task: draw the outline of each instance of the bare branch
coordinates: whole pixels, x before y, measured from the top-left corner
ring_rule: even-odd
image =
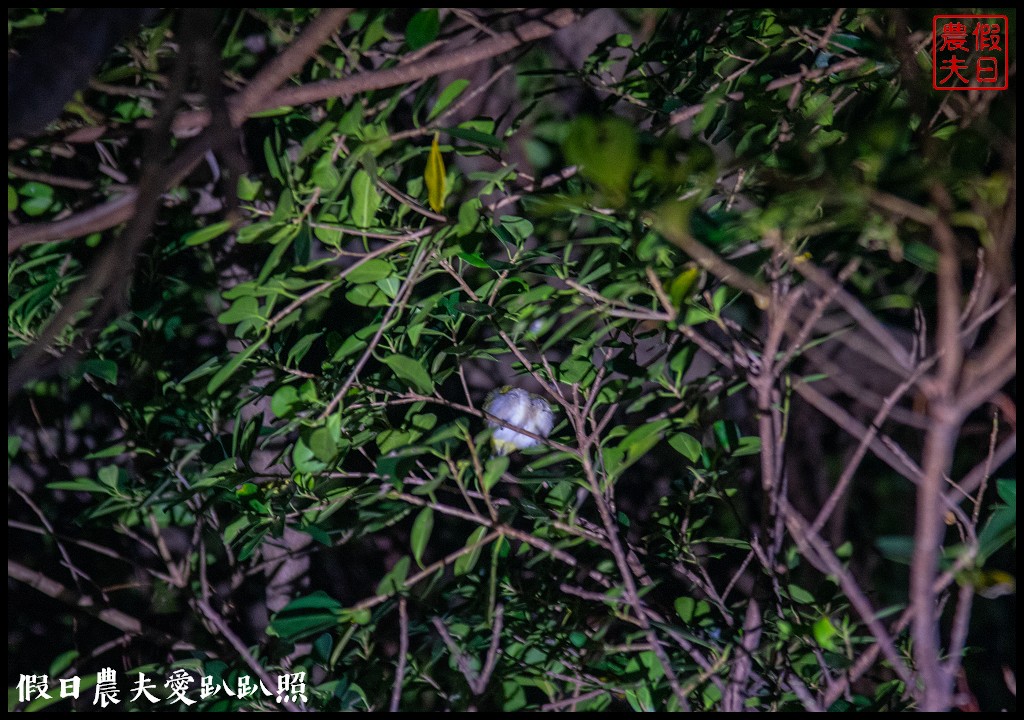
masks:
[[[399,598],[398,608],[399,612],[399,640],[398,661],[389,710],[393,712],[398,712],[400,703],[406,667],[406,658],[409,648],[409,625],[407,605],[407,600],[404,596]]]
[[[220,634],[239,655],[244,662],[268,689],[276,688],[276,683],[267,671],[254,657],[242,640],[232,630],[225,619],[206,601],[198,598],[195,602],[196,608],[202,613],[201,618],[209,623]],[[290,712],[302,712],[303,708],[297,705],[286,696],[281,699],[281,705]]]
[[[26,584],[53,599],[57,600],[74,609],[94,617],[114,628],[135,637],[142,637],[175,650],[190,651],[196,649],[190,644],[176,639],[160,631],[145,627],[139,620],[117,609],[106,607],[87,596],[76,593],[58,582],[13,560],[8,559],[8,576]]]
[[[931,225],[939,253],[937,274],[938,284],[938,323],[936,340],[939,348],[938,371],[925,388],[929,395],[929,417],[933,421],[926,433],[922,464],[922,475],[917,491],[914,542],[910,574],[910,601],[915,613],[912,624],[913,650],[920,684],[915,693],[923,711],[945,711],[950,709],[954,675],[942,664],[938,623],[939,615],[937,599],[933,589],[944,532],[941,507],[944,479],[951,465],[961,420],[954,405],[956,388],[960,373],[963,353],[959,337],[959,321],[961,313],[960,265],[956,240],[950,227],[943,220]],[[935,187],[932,195],[947,216],[953,203],[943,189]]]

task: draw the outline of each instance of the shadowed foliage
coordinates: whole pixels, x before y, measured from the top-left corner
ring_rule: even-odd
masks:
[[[118,709],[257,710],[1015,710],[1016,77],[997,93],[932,89],[932,12],[867,10],[667,9],[188,9],[134,12],[9,8],[9,708],[82,710],[113,701]],[[80,679],[80,697],[61,698],[61,679]],[[45,84],[55,58],[77,71]]]

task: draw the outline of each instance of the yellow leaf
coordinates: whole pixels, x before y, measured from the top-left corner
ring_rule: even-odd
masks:
[[[443,211],[447,193],[446,170],[439,147],[438,133],[435,133],[429,154],[424,175],[424,179],[428,192],[428,199],[431,209],[437,212]]]
[[[685,269],[669,283],[668,288],[671,299],[677,308],[681,308],[690,297],[700,277],[700,269],[696,267],[692,266]]]

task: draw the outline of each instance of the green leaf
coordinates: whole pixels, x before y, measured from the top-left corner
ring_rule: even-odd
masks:
[[[72,662],[80,656],[79,651],[72,649],[59,654],[51,663],[48,669],[48,674],[52,676],[59,676],[65,670],[71,666]]]
[[[88,478],[78,478],[72,481],[60,481],[48,483],[46,487],[50,489],[64,490],[85,492],[107,494],[111,494],[111,488]]]
[[[292,450],[292,461],[296,470],[302,473],[316,473],[321,472],[326,469],[327,464],[317,459],[313,452],[301,436],[296,442]]]
[[[625,202],[639,160],[637,135],[631,123],[621,118],[611,117],[600,121],[584,116],[572,121],[562,148],[569,163],[580,166],[580,172],[584,177],[600,186],[614,203],[620,205]]]
[[[466,141],[481,146],[500,150],[505,148],[505,143],[501,140],[492,134],[469,127],[459,127],[444,128],[444,131],[448,136]]]
[[[34,12],[19,19],[9,19],[9,28],[22,29],[41,26],[46,23],[46,14]],[[55,675],[59,673],[51,671],[50,674]]]
[[[264,158],[271,176],[279,182],[283,184],[285,180],[278,162],[276,150],[274,146],[274,141],[272,137],[267,136],[264,141],[263,149],[264,151]]]
[[[477,253],[458,252],[456,255],[472,266],[483,269],[490,269],[490,267],[485,259]]]
[[[693,618],[696,605],[696,601],[692,598],[683,596],[676,599],[674,603],[674,607],[678,616],[686,623],[690,623]]]
[[[88,359],[81,364],[80,369],[83,374],[88,374],[111,384],[117,384],[118,369],[116,363],[110,360],[98,359]]]
[[[228,325],[235,324],[256,317],[260,317],[259,312],[259,301],[254,296],[243,296],[234,301],[228,309],[217,317],[217,321],[223,324]]]
[[[399,278],[395,276],[380,279],[373,284],[380,289],[391,300],[396,299],[398,291],[401,285]]]
[[[241,227],[238,231],[236,237],[237,243],[244,244],[259,242],[266,242],[268,238],[280,232],[286,227],[278,223],[262,222],[258,222]]]
[[[695,267],[682,270],[669,284],[668,289],[671,300],[675,307],[681,309],[685,302],[689,299],[701,273],[700,269]]]
[[[400,483],[400,479],[410,463],[410,458],[401,456],[396,454],[378,457],[375,467],[376,473],[385,479],[393,481],[392,484],[398,487]]]
[[[457,79],[450,83],[440,94],[428,117],[428,122],[434,119],[450,105],[465,89],[471,82],[465,79]]]
[[[410,563],[410,558],[404,555],[382,579],[378,585],[376,591],[376,595],[390,595],[401,592],[405,587],[405,581],[408,574]]]
[[[696,462],[701,456],[703,448],[697,439],[686,433],[679,433],[670,437],[668,440],[669,445],[678,452],[692,462]]]
[[[352,304],[363,307],[382,307],[392,304],[387,296],[380,288],[373,284],[365,284],[363,285],[358,285],[348,290],[345,295],[346,299]]]
[[[207,386],[207,393],[212,394],[232,376],[242,364],[258,351],[263,343],[261,342],[254,342],[232,357],[214,376],[209,382]]]
[[[460,205],[458,213],[458,222],[456,226],[456,233],[461,236],[466,235],[475,230],[480,220],[480,212],[482,204],[479,198],[470,198]]]
[[[97,474],[101,483],[113,489],[120,487],[123,479],[126,475],[123,470],[113,465],[109,465],[99,469]]]
[[[351,215],[354,226],[361,228],[368,228],[374,225],[376,220],[376,214],[380,206],[381,198],[375,187],[371,177],[364,170],[360,170],[355,173],[351,183],[352,203]]]
[[[18,436],[12,435],[8,435],[8,457],[10,462],[17,454],[21,447],[22,441]],[[92,459],[90,455],[86,455],[85,459]]]
[[[727,89],[723,86],[722,88],[704,97],[704,106],[692,122],[692,131],[695,135],[702,132],[707,128],[718,112],[722,103]]]
[[[919,241],[911,241],[903,247],[904,258],[909,262],[928,272],[932,273],[936,272],[938,265],[938,259],[939,255],[937,250]]]
[[[332,121],[328,120],[321,123],[308,135],[303,139],[298,159],[301,161],[309,157],[318,150],[332,145],[331,135],[337,128],[337,124]],[[329,151],[326,155],[330,156],[334,153]]]
[[[344,135],[354,135],[358,134],[362,126],[364,110],[362,103],[353,103],[352,107],[339,119],[337,130]]]
[[[649,689],[643,685],[639,687],[626,689],[624,695],[631,708],[636,712],[654,712],[656,709]]]
[[[329,630],[337,626],[343,608],[339,602],[322,591],[318,591],[310,595],[295,599],[273,617],[267,628],[268,634],[290,641],[296,640]]]
[[[224,221],[212,224],[204,228],[184,234],[182,238],[186,246],[197,246],[213,240],[228,231],[232,226],[231,221]]]
[[[310,434],[309,446],[316,458],[325,463],[329,463],[334,460],[338,452],[338,448],[331,431],[325,427],[319,427]]]
[[[476,545],[471,551],[458,557],[454,564],[453,570],[456,576],[460,576],[472,571],[478,561],[483,546],[478,544],[486,534],[487,528],[482,525],[473,531],[467,540],[466,547],[470,547]]]
[[[617,449],[623,458],[615,469],[615,472],[621,472],[641,458],[659,442],[663,436],[665,430],[670,424],[672,420],[664,419],[659,421],[647,423],[633,430],[618,444]]]
[[[411,50],[417,50],[432,42],[437,38],[440,26],[438,9],[431,8],[416,13],[408,22],[405,33],[406,43]]]
[[[30,181],[21,186],[19,192],[23,197],[32,198],[43,200],[50,202],[53,197],[53,188],[49,185],[34,181]]]
[[[996,479],[997,495],[1008,505],[1015,508],[1016,502],[1016,479]]]
[[[322,216],[319,222],[313,226],[313,235],[324,244],[335,249],[339,249],[344,233],[340,230],[325,223],[336,223],[336,219],[332,216],[328,218]]]
[[[201,365],[179,381],[183,385],[192,382],[192,381],[206,376],[212,373],[217,369],[219,358],[215,357],[211,357]]]
[[[489,492],[507,470],[511,459],[508,455],[492,456],[487,460],[484,475],[482,479],[482,485],[484,490]]]
[[[290,114],[294,109],[294,107],[289,105],[276,106],[277,107],[253,111],[247,116],[250,118],[264,118],[284,116]]]
[[[386,260],[378,258],[372,258],[351,269],[346,276],[347,280],[354,284],[372,283],[385,278],[395,273],[395,266],[390,262]]]
[[[330,360],[331,363],[336,363],[342,360],[346,357],[365,348],[368,343],[364,340],[353,335],[347,338],[338,346]]]
[[[991,515],[982,530],[978,535],[978,564],[984,564],[991,555],[1003,546],[1016,539],[1016,509],[1015,505],[996,505]]]
[[[37,217],[47,212],[53,204],[52,199],[45,197],[29,197],[21,202],[21,210],[27,215],[31,217]]]
[[[240,175],[237,190],[239,199],[248,202],[252,202],[257,198],[262,187],[262,182],[257,180],[252,180],[246,175]]]
[[[257,495],[259,488],[256,484],[249,482],[245,482],[235,489],[235,494],[237,498],[242,499]]]
[[[442,212],[444,208],[444,203],[447,196],[447,182],[445,165],[439,147],[439,135],[435,133],[428,156],[424,177],[424,181],[428,191],[428,201],[431,208],[436,212]]]
[[[739,438],[736,449],[733,453],[733,457],[740,457],[756,455],[760,454],[761,448],[760,438],[756,436],[745,436]]]
[[[124,443],[119,443],[86,455],[85,459],[89,460],[94,459],[99,459],[111,457],[115,457],[127,451],[127,447]]]
[[[419,430],[424,431],[431,431],[436,425],[438,420],[437,415],[430,413],[417,413],[410,418],[410,421],[413,426]]]
[[[301,532],[305,532],[309,535],[316,541],[325,547],[332,547],[332,542],[329,533],[317,525],[309,524],[298,528]]]
[[[294,343],[288,352],[287,359],[287,364],[290,365],[300,363],[307,353],[312,345],[323,333],[323,331],[311,333],[304,336]]]
[[[913,552],[914,544],[913,537],[909,536],[881,536],[876,539],[875,544],[883,556],[890,560],[903,564],[909,565]]]
[[[332,155],[328,152],[323,155],[317,162],[312,171],[311,178],[314,185],[319,188],[325,193],[331,192],[340,184],[342,179],[340,174],[335,165]]]
[[[433,381],[420,361],[401,354],[394,354],[384,358],[383,362],[391,368],[396,376],[412,385],[423,394],[432,394],[434,389]]]
[[[828,651],[832,651],[836,648],[833,640],[838,633],[837,629],[835,628],[830,619],[826,616],[821,618],[814,623],[812,630],[815,640],[819,646]]]
[[[434,523],[434,512],[432,508],[428,507],[424,507],[418,514],[413,524],[410,537],[413,556],[417,564],[422,568],[423,566],[422,557],[431,535]]]
[[[505,215],[500,218],[500,228],[508,232],[515,243],[520,243],[526,240],[533,234],[534,228],[534,224],[525,218],[515,216]]]
[[[794,584],[788,584],[789,597],[795,601],[795,602],[803,604],[813,604],[815,600],[812,594],[800,587]]]
[[[456,309],[461,312],[472,317],[486,317],[492,315],[497,312],[495,308],[484,303],[476,302],[460,302],[455,305]]]
[[[419,433],[403,431],[394,429],[388,429],[379,433],[376,438],[376,442],[380,451],[385,454],[408,446],[412,442],[419,437]]]

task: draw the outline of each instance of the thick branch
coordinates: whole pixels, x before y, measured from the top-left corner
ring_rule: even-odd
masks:
[[[938,290],[937,342],[939,350],[938,371],[929,385],[929,415],[932,421],[925,439],[921,481],[918,486],[913,554],[910,573],[910,597],[914,615],[912,626],[915,662],[921,686],[918,696],[923,711],[947,711],[951,704],[952,676],[942,664],[938,622],[939,614],[937,599],[933,589],[944,532],[941,508],[944,479],[951,465],[961,420],[954,406],[954,396],[961,371],[963,352],[959,337],[960,300],[961,296],[960,277],[961,268],[955,238],[948,224],[942,219],[932,226],[939,253],[937,272]],[[943,189],[935,188],[932,195],[947,216],[952,202]]]

